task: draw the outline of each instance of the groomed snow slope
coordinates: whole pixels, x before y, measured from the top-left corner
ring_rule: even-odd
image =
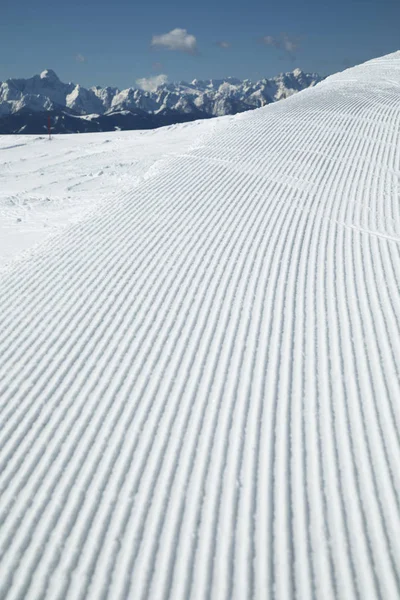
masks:
[[[71,227],[3,275],[1,289],[1,360],[0,598],[59,599],[188,599],[394,599],[400,596],[400,433],[400,257],[400,52],[351,69],[285,101],[219,123],[201,139],[193,134],[193,147],[166,159],[157,174],[99,207],[90,217]]]
[[[157,130],[79,135],[55,136],[50,143],[45,136],[0,136],[0,272],[5,270],[15,258],[23,258],[35,245],[43,243],[69,225],[84,220],[102,203],[124,194],[156,174],[168,156],[188,151],[199,136],[203,136],[213,127],[224,124],[225,120],[205,120],[183,125],[166,127]]]

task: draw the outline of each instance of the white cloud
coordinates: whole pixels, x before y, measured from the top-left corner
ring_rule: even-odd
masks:
[[[283,34],[282,39],[282,45],[284,49],[285,50],[290,53],[293,53],[299,46],[299,39],[297,38],[291,37],[286,34]]]
[[[81,63],[86,62],[86,58],[81,54],[79,53],[75,55],[75,59],[76,61]]]
[[[231,43],[227,41],[218,41],[217,40],[216,45],[220,47],[220,48],[227,49],[231,47]]]
[[[159,74],[151,77],[145,78],[141,78],[136,80],[136,84],[142,89],[146,91],[154,91],[161,85],[165,84],[168,79],[167,75],[163,74]]]
[[[290,36],[284,33],[279,36],[265,36],[261,39],[265,45],[274,47],[283,50],[289,54],[293,55],[294,52],[299,48],[300,42],[299,38]]]
[[[273,36],[268,35],[263,37],[262,40],[265,45],[272,46],[276,46],[278,41],[278,38],[276,38]]]
[[[197,54],[197,41],[195,36],[188,33],[186,29],[176,28],[167,33],[160,35],[154,35],[152,39],[151,46],[163,48],[169,50],[173,50],[185,52],[191,54]]]

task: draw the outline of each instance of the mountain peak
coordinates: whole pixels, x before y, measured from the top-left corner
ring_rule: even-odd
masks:
[[[152,91],[130,88],[120,91],[115,88],[94,88],[88,89],[78,84],[61,82],[54,70],[46,69],[39,75],[35,75],[29,79],[13,80],[9,83],[0,84],[0,115],[12,115],[22,112],[42,113],[49,110],[84,116],[96,114],[106,116],[109,112],[121,114],[142,114],[149,115],[143,125],[148,126],[152,119],[157,124],[162,123],[157,115],[169,111],[174,114],[177,121],[233,114],[261,107],[272,102],[288,97],[294,93],[319,82],[321,78],[317,75],[305,74],[296,69],[293,73],[282,74],[272,79],[253,82],[249,80],[242,81],[233,77],[218,79],[194,80],[190,83],[183,82],[166,84]],[[102,122],[97,127],[108,126]],[[119,121],[118,128],[124,124]]]
[[[303,71],[299,68],[295,68],[292,73],[296,77],[298,77],[303,74]]]
[[[60,81],[56,73],[51,69],[46,69],[40,74],[40,78],[54,81]]]

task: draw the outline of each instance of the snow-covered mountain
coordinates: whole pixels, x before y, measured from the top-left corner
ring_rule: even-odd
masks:
[[[89,89],[73,83],[63,83],[53,70],[45,70],[40,74],[27,79],[10,79],[0,84],[0,132],[6,133],[27,132],[33,133],[32,129],[44,127],[42,123],[38,124],[38,114],[52,112],[56,116],[63,114],[79,117],[90,115],[111,117],[124,111],[138,115],[153,126],[163,125],[172,122],[233,114],[260,107],[290,96],[297,92],[314,85],[323,79],[318,75],[306,73],[297,68],[293,72],[280,75],[271,79],[265,79],[255,82],[230,78],[218,80],[194,80],[190,83],[185,82],[162,84],[154,92],[135,88],[124,89],[93,87]],[[102,119],[102,125],[87,125],[89,131],[119,128],[121,124],[116,126],[113,119]],[[80,131],[82,123],[73,120],[66,129]],[[131,124],[125,127],[122,122],[122,128],[132,129]],[[152,115],[150,122],[147,115]]]

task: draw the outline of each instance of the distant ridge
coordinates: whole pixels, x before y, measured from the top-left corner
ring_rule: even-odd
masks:
[[[93,87],[88,89],[73,83],[63,83],[52,69],[27,79],[10,79],[0,84],[0,133],[42,133],[46,130],[48,112],[52,115],[53,130],[57,133],[111,131],[117,129],[148,129],[170,124],[217,116],[230,115],[261,107],[292,95],[321,81],[322,77],[313,73],[304,73],[299,68],[271,79],[263,79],[255,82],[230,78],[215,80],[194,80],[190,83],[184,82],[162,84],[153,91],[147,91],[133,87],[122,90],[111,87]]]

